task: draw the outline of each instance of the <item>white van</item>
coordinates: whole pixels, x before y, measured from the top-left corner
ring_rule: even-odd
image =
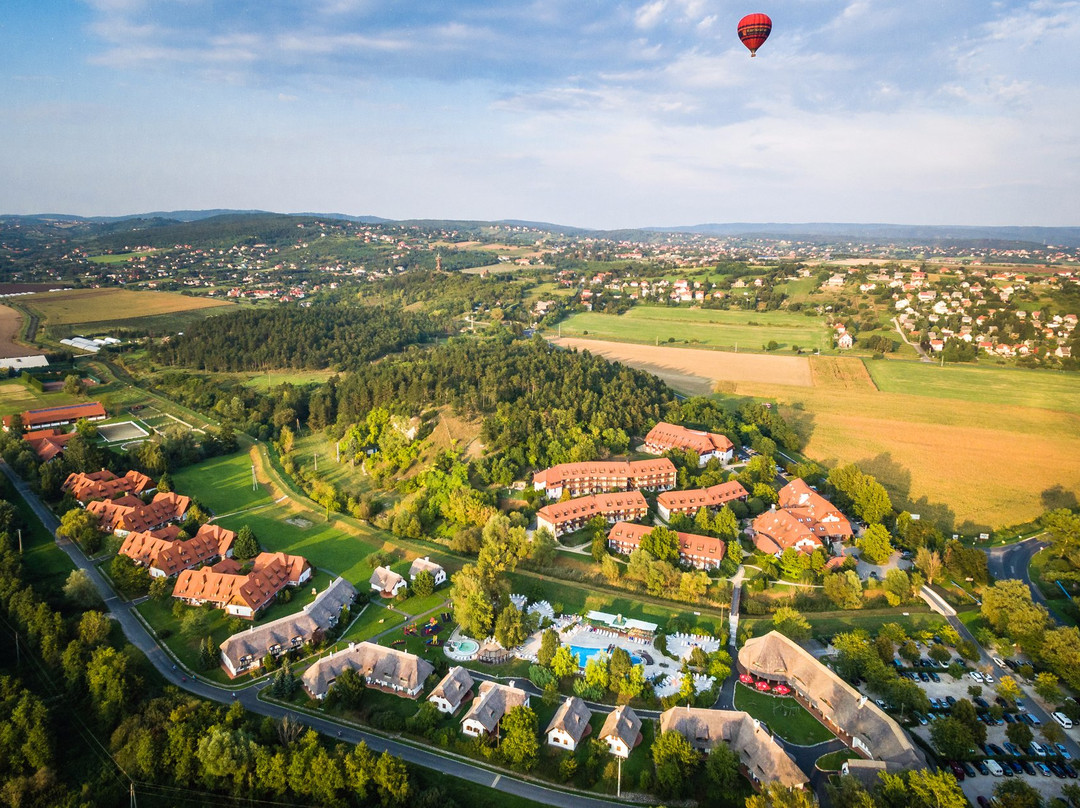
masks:
[[[1052,712],[1051,717],[1065,729],[1070,729],[1074,726],[1072,720],[1067,716],[1061,712]]]
[[[984,762],[991,775],[998,777],[1003,776],[1003,770],[1000,764],[996,760],[990,759],[984,760]]]

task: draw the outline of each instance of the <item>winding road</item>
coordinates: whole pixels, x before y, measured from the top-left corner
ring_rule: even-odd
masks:
[[[100,571],[72,541],[57,537],[57,543],[70,557],[77,568],[85,571],[103,599],[108,612],[119,623],[127,640],[142,652],[167,682],[200,697],[225,704],[238,700],[248,711],[277,719],[289,716],[325,735],[353,743],[363,742],[376,752],[386,751],[410,763],[547,805],[563,808],[606,808],[621,804],[614,801],[563,791],[500,771],[495,771],[452,757],[442,755],[414,745],[373,734],[259,699],[259,691],[268,686],[268,681],[231,690],[193,677],[178,667],[151,635],[146,627],[135,615],[131,604],[120,599]],[[12,483],[42,522],[55,535],[60,522],[4,461],[0,459],[0,470]]]

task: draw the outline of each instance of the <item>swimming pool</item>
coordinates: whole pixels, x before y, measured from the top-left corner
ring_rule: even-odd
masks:
[[[457,641],[455,650],[459,653],[468,655],[475,654],[479,649],[478,643],[470,639]]]
[[[608,654],[604,649],[592,648],[571,645],[570,650],[577,660],[580,667],[584,668],[588,660],[597,654]],[[638,665],[643,663],[642,658],[632,653],[630,657],[632,665]]]

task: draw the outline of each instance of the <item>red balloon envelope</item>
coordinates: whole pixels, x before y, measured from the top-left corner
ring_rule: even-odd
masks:
[[[756,56],[756,52],[765,42],[771,33],[772,21],[767,15],[760,13],[754,13],[746,16],[740,20],[737,30],[739,38],[750,51],[752,57]]]

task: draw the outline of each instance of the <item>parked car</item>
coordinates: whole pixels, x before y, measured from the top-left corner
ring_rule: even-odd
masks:
[[[990,775],[990,771],[987,765],[987,762],[983,760],[978,760],[975,762],[975,766],[981,775]]]
[[[1020,698],[1015,699],[1015,704],[1017,711],[1022,712],[1026,712],[1026,707],[1024,701]]]
[[[977,795],[977,803],[980,808],[989,808],[990,804],[986,797],[982,795]]]
[[[1028,722],[1031,726],[1036,727],[1041,727],[1041,720],[1037,716],[1027,713],[1026,714],[1028,717]]]
[[[955,761],[950,761],[948,764],[951,770],[958,781],[963,781],[965,778],[965,773],[962,767]]]
[[[1002,747],[994,743],[990,743],[989,748],[992,754],[999,757],[1003,756],[1006,754]]]
[[[963,769],[966,776],[969,777],[975,777],[977,773],[976,769],[971,763],[963,760],[960,764]]]
[[[1014,760],[1009,762],[1009,764],[1014,774],[1022,774],[1023,770],[1019,762]]]
[[[1056,743],[1055,747],[1062,758],[1067,761],[1071,759],[1071,755],[1064,745],[1060,743]]]
[[[1066,762],[1061,764],[1065,772],[1067,777],[1071,779],[1076,779],[1078,775],[1076,770],[1071,764]]]
[[[996,656],[992,658],[995,664],[1001,667],[1005,667],[1006,665],[1005,660]]]
[[[1005,773],[1004,772],[1001,765],[995,760],[990,759],[984,762],[991,775],[996,777],[1001,776]]]
[[[918,676],[921,682],[928,683],[930,680],[928,674],[925,672],[919,672]]]
[[[1036,741],[1031,741],[1028,746],[1030,753],[1041,758],[1046,757],[1046,752],[1042,746]]]
[[[1066,775],[1064,769],[1056,762],[1048,762],[1047,764],[1054,776],[1060,779],[1065,779]]]
[[[1002,717],[1005,723],[1010,724],[1014,723],[1016,719],[1009,713],[1004,713]]]
[[[1010,659],[1005,659],[1004,662],[1006,667],[1015,672],[1019,666],[1014,660]]]
[[[1010,742],[1005,742],[1004,745],[1005,750],[1007,750],[1009,754],[1015,757],[1021,757],[1023,754],[1019,748]]]
[[[984,681],[982,674],[977,671],[970,671],[969,675],[971,679],[979,683],[983,683]]]
[[[915,713],[915,717],[919,724],[924,726],[927,725],[928,721],[927,717],[920,713]]]
[[[1063,713],[1059,711],[1056,711],[1051,714],[1052,719],[1066,729],[1070,729],[1073,727],[1073,723],[1071,719]]]
[[[933,683],[940,683],[940,678],[938,674],[934,672],[929,672],[929,677]]]
[[[1047,777],[1051,776],[1051,772],[1047,765],[1041,761],[1036,761],[1034,764],[1036,768],[1042,775]]]
[[[950,708],[956,704],[956,699],[950,695],[945,697],[945,699]]]
[[[1026,761],[1022,761],[1021,765],[1026,774],[1035,775],[1036,771],[1034,767],[1030,762]]]
[[[984,698],[980,697],[975,697],[973,701],[977,708],[984,710],[989,710],[989,704]]]

